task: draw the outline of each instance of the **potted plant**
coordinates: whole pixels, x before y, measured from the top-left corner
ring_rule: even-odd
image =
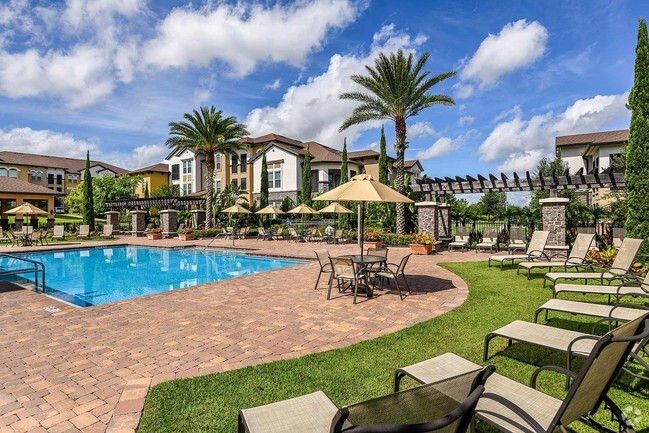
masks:
[[[436,241],[434,237],[426,233],[421,232],[411,234],[413,243],[409,244],[409,248],[412,253],[418,255],[427,255],[431,254],[434,245]]]
[[[363,248],[382,248],[382,242],[380,233],[376,232],[368,232],[364,234]]]
[[[151,240],[153,240],[162,239],[163,235],[162,234],[162,229],[160,228],[152,228],[147,231],[147,238]]]
[[[186,227],[179,230],[178,231],[178,236],[179,240],[184,241],[194,240],[195,239],[195,235],[193,233],[193,229],[190,227]]]

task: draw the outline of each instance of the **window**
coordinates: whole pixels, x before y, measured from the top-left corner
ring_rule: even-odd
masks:
[[[5,168],[0,168],[0,177],[6,177],[7,175],[7,169]]]
[[[235,187],[238,186],[238,180],[236,179],[232,179],[231,184],[235,186]]]
[[[241,189],[245,191],[246,189],[247,191],[247,179],[245,178],[241,178],[240,182],[241,184]]]
[[[351,170],[350,173],[350,178],[351,178],[357,175],[357,172],[353,170]]]
[[[48,184],[53,184],[54,182],[54,175],[52,174],[48,174]]]
[[[236,173],[238,172],[237,167],[237,155],[234,155],[234,153],[231,157],[231,171],[232,173]]]
[[[338,186],[339,186],[340,182],[341,174],[340,170],[329,170],[328,173],[328,178],[329,188],[334,188]]]
[[[281,163],[273,163],[268,165],[268,185],[269,189],[277,189],[281,188]]]
[[[184,196],[188,195],[192,193],[192,184],[190,183],[184,183],[182,187],[182,195]]]
[[[18,170],[14,168],[10,168],[8,172],[10,178],[17,178],[18,176]]]
[[[77,183],[78,181],[78,175],[74,174],[68,174],[67,177],[67,181],[70,183]]]
[[[190,160],[183,160],[182,163],[182,171],[183,175],[191,175],[192,173],[192,161]]]
[[[179,180],[180,178],[180,168],[179,164],[175,164],[173,165],[172,166],[172,172],[171,176],[172,180]]]
[[[57,185],[61,185],[63,181],[63,175],[60,175],[60,174],[56,176],[56,181]],[[60,191],[58,188],[56,189]]]
[[[217,179],[216,181],[215,179],[215,192],[220,194],[222,186],[221,179]]]
[[[221,171],[222,167],[221,156],[221,154],[217,154],[216,156],[216,160],[215,165],[216,163],[216,169],[217,171]]]
[[[243,153],[245,154],[240,155],[240,161],[241,169],[241,173],[246,173],[247,171],[247,154]]]

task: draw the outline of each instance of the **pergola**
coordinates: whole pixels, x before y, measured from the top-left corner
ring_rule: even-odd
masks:
[[[111,210],[134,209],[141,209],[153,207],[161,209],[188,209],[192,206],[205,206],[205,199],[200,197],[185,196],[183,197],[166,197],[144,198],[117,200],[110,200],[105,202],[105,206]]]

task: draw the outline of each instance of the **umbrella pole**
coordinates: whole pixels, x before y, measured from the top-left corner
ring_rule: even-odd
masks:
[[[363,258],[363,253],[364,247],[363,249],[364,233],[364,218],[365,206],[365,202],[361,202],[360,209],[361,209],[360,222],[360,236],[361,256],[361,262]]]

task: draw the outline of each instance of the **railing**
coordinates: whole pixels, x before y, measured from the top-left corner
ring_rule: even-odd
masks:
[[[38,274],[40,273],[42,277],[41,284],[41,291],[45,294],[45,265],[41,262],[13,255],[4,253],[0,253],[0,257],[5,257],[16,260],[21,262],[25,262],[29,263],[33,265],[33,267],[26,268],[10,269],[6,269],[0,266],[0,277],[4,276],[17,275],[29,273],[34,273],[34,284],[37,291],[38,289]]]

